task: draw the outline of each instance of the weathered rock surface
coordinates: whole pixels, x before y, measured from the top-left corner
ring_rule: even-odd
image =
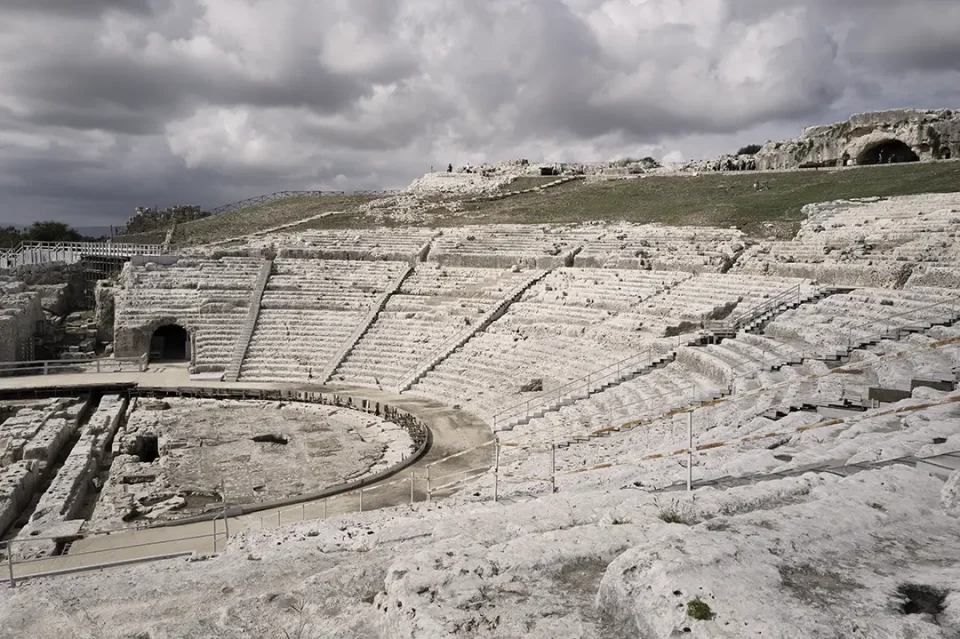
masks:
[[[792,140],[766,143],[756,157],[757,169],[787,169],[826,166],[843,166],[847,159],[852,164],[875,164],[888,161],[892,155],[898,161],[905,161],[910,150],[920,160],[960,158],[960,111],[941,109],[937,110],[893,110],[855,114],[847,121],[830,125],[808,127],[800,137]],[[883,149],[888,152],[882,160],[878,155]]]
[[[31,582],[29,588],[10,590],[0,603],[0,636],[61,637],[64,623],[80,632],[113,639],[147,631],[154,638],[225,636],[290,636],[346,638],[667,637],[953,637],[958,630],[960,538],[955,521],[939,510],[940,481],[900,465],[842,479],[829,474],[810,474],[722,491],[705,489],[671,503],[638,489],[574,492],[511,504],[467,503],[459,499],[309,522],[276,530],[235,534],[225,554],[203,562],[164,562]],[[936,625],[930,615],[901,613],[905,583],[947,592]],[[711,607],[712,619],[699,622],[686,616],[686,604],[697,597]],[[676,506],[685,524],[664,522],[665,511]],[[61,594],[83,590],[83,602]],[[170,582],[189,583],[191,588],[168,588]],[[59,615],[43,614],[55,604]]]
[[[941,503],[945,512],[951,516],[960,518],[960,471],[954,471],[948,478],[941,492]]]

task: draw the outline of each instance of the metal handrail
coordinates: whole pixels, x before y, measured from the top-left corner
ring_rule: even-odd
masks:
[[[128,363],[136,363],[140,372],[146,370],[148,359],[148,354],[135,357],[100,358],[88,358],[71,360],[67,359],[0,362],[0,373],[15,372],[41,371],[43,375],[56,373],[58,369],[74,368],[78,366],[95,364],[98,370],[89,372],[115,372],[114,369]]]
[[[634,406],[643,406],[647,404],[652,400],[660,399],[666,397],[676,396],[678,392],[691,390],[696,392],[699,387],[696,383],[691,383],[690,385],[671,390],[662,394],[645,396],[641,399],[620,405],[620,409],[627,408]],[[933,307],[948,305],[952,308],[954,304],[960,303],[960,295],[958,297],[912,309],[908,311],[895,314],[860,325],[860,327],[890,319],[911,315],[917,312],[926,310]],[[802,358],[814,357],[816,356],[806,352],[802,353]],[[724,385],[719,383],[715,388],[722,389]],[[631,423],[637,421],[642,421],[643,417],[626,423]],[[784,382],[778,386],[786,385],[793,382]],[[769,390],[769,388],[765,387],[760,390]],[[822,374],[815,377],[822,377]]]
[[[849,333],[883,322],[911,315],[920,311],[928,310],[928,309],[948,304],[952,306],[955,303],[960,302],[960,297],[956,297],[925,305],[913,308],[907,311],[875,319],[861,324],[845,328]]]
[[[744,323],[748,322],[758,316],[770,309],[775,308],[786,300],[795,296],[798,301],[800,300],[801,284],[797,285],[761,303],[734,316],[731,323],[734,327],[738,328]]]
[[[589,389],[591,382],[597,382],[606,378],[615,370],[617,378],[624,371],[641,363],[650,363],[654,361],[653,349],[649,347],[640,352],[591,372],[585,375],[543,392],[532,398],[522,401],[503,410],[493,416],[493,423],[495,430],[498,423],[508,418],[512,415],[520,413],[522,408],[525,415],[529,414],[531,409],[536,409],[552,400],[559,401],[561,397],[571,394],[582,387]]]
[[[524,408],[524,413],[529,414],[530,408],[535,409],[552,399],[558,401],[564,394],[564,389],[578,389],[585,379],[587,387],[592,382],[599,381],[608,375],[604,372],[616,367],[618,377],[624,365],[650,352],[649,347],[645,351],[635,354],[557,387],[545,391],[533,398],[520,402],[501,411],[493,416],[494,429],[499,422],[513,414],[518,413],[520,408]],[[774,308],[784,300],[796,295],[799,300],[801,285],[797,284],[789,289],[747,310],[735,317],[733,326],[738,327],[741,323],[761,314],[769,308]]]

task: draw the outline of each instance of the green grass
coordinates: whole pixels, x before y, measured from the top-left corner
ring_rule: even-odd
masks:
[[[560,178],[557,176],[521,176],[501,188],[501,191],[519,191],[544,185]]]
[[[855,168],[846,170],[814,170],[762,173],[709,173],[696,176],[653,176],[635,179],[590,182],[574,181],[536,193],[522,194],[500,200],[466,204],[463,212],[449,215],[430,213],[420,226],[443,227],[470,224],[513,223],[570,223],[594,220],[693,226],[737,227],[752,237],[793,237],[803,217],[801,210],[805,204],[857,197],[909,195],[922,193],[960,191],[960,161]],[[337,216],[313,223],[312,228],[342,228],[372,226],[372,220],[352,219],[348,216]],[[754,191],[753,184],[758,179],[769,186],[769,190]]]
[[[703,174],[699,176],[652,176],[638,179],[588,183],[577,181],[532,194],[524,194],[498,201],[467,205],[468,214],[460,218],[471,223],[563,223],[593,220],[661,223],[680,226],[697,225],[724,227],[735,226],[753,236],[777,235],[791,237],[803,217],[801,210],[805,204],[855,197],[903,195],[960,190],[960,162],[949,162],[861,168],[840,171],[814,170],[775,173]],[[753,184],[758,179],[769,186],[769,190],[754,191]],[[772,229],[762,226],[766,222],[775,224]]]
[[[167,229],[160,229],[152,231],[134,234],[117,236],[111,240],[115,243],[134,244],[160,244],[165,240]]]
[[[688,602],[686,608],[687,615],[696,620],[708,620],[712,619],[714,615],[709,605],[698,598],[697,598]]]
[[[249,234],[328,212],[339,212],[354,213],[359,205],[371,201],[375,196],[318,196],[314,197],[296,197],[280,199],[263,204],[244,208],[178,225],[173,236],[173,243],[180,246],[205,243]],[[151,241],[161,242],[167,231],[154,231],[147,233],[123,236],[117,240],[128,243]]]

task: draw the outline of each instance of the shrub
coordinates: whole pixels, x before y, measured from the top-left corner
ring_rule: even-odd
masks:
[[[654,504],[659,510],[658,517],[666,523],[677,523],[685,525],[692,525],[696,523],[696,517],[689,504],[682,508],[679,500],[673,499],[668,503],[661,503],[657,497],[654,497]]]
[[[696,620],[709,620],[713,618],[713,613],[708,604],[697,598],[687,602],[686,611],[688,616]]]
[[[762,145],[756,144],[751,144],[741,148],[737,151],[737,155],[754,155],[762,149]]]

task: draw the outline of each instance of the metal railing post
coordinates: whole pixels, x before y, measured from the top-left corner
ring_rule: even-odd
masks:
[[[217,517],[213,517],[213,529],[212,538],[213,552],[216,553],[216,546],[217,534],[216,525]]]
[[[499,440],[496,440],[495,444],[494,485],[494,501],[497,502],[498,500],[499,476],[499,470],[500,448]]]
[[[415,473],[412,473],[410,477],[410,503],[413,504],[414,502],[415,478]]]
[[[15,588],[16,584],[14,574],[14,568],[13,553],[12,549],[13,541],[9,539],[6,543],[6,546],[8,558],[8,562],[9,580],[10,588]]]
[[[226,502],[224,499],[223,517],[224,517],[225,538],[227,542],[229,539],[229,533],[228,520]]]
[[[432,495],[431,482],[431,468],[428,464],[427,468],[426,485],[427,483],[426,490],[426,501],[430,503]]]
[[[556,493],[556,444],[552,442],[551,447],[551,494]]]
[[[281,524],[281,512],[278,508],[277,515],[277,522],[278,528]]]
[[[359,512],[363,513],[363,488],[361,487],[359,491]]]
[[[322,519],[326,519],[327,517],[327,498],[324,498],[322,502]]]
[[[687,491],[692,492],[692,469],[693,447],[693,411],[691,410],[688,414],[687,434],[688,444],[687,487]]]

